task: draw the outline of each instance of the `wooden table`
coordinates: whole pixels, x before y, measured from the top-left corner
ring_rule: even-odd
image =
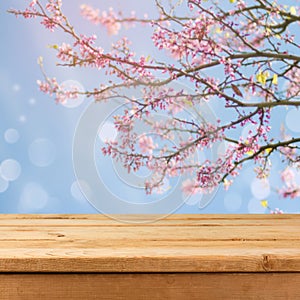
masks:
[[[204,299],[300,299],[300,216],[294,215],[173,215],[156,222],[140,224],[121,223],[100,215],[0,215],[0,299],[85,299]],[[137,221],[144,216],[136,216]]]

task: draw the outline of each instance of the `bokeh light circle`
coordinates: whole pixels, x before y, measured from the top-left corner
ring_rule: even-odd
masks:
[[[50,165],[54,162],[56,155],[56,148],[52,141],[48,139],[44,138],[40,138],[35,140],[29,145],[28,152],[29,158],[32,164],[38,167],[46,167]]]
[[[79,82],[75,80],[66,80],[61,83],[61,87],[62,85],[66,91],[70,90],[71,91],[75,89],[80,92],[84,92],[84,88],[83,85]],[[80,94],[74,99],[66,99],[66,101],[65,102],[61,102],[61,106],[62,105],[67,108],[75,108],[79,106],[84,102],[85,96]]]
[[[4,192],[8,189],[9,185],[9,181],[8,181],[1,176],[0,177],[0,193],[3,193]]]
[[[300,132],[300,121],[299,123],[300,117],[300,110],[295,108],[293,108],[287,112],[285,120],[286,122],[287,127],[291,130],[295,132]]]
[[[45,207],[48,202],[49,198],[48,194],[44,188],[39,184],[35,182],[28,182],[24,187],[21,194],[18,207],[19,208],[19,212],[24,213],[32,213],[37,212],[41,210]]]
[[[107,140],[114,141],[116,138],[118,134],[117,130],[112,122],[106,121],[101,127],[98,134],[102,142],[106,142]]]
[[[0,168],[1,177],[6,180],[9,181],[15,181],[20,176],[21,172],[21,167],[20,163],[16,160],[12,159],[6,159],[1,163]]]
[[[20,136],[19,132],[15,129],[14,128],[10,128],[6,130],[4,134],[5,141],[10,144],[14,144],[15,143],[19,140]]]
[[[251,184],[251,190],[252,194],[255,198],[260,200],[266,198],[270,195],[271,190],[270,188],[270,184],[268,179],[262,179],[254,178],[254,179]]]

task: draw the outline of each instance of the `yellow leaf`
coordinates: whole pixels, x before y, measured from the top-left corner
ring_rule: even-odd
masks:
[[[276,74],[273,75],[272,84],[277,85],[278,83],[278,75]]]
[[[250,150],[245,153],[250,156],[254,154],[254,151],[252,150]],[[249,145],[250,144],[248,140],[246,139],[244,142],[245,145]]]
[[[297,13],[296,8],[293,6],[290,7],[290,12],[292,15],[296,15]]]
[[[266,83],[266,81],[269,76],[270,75],[268,71],[262,73],[261,70],[256,76],[256,80],[263,85],[267,84]]]
[[[266,208],[268,207],[268,201],[266,200],[261,200],[261,205]]]
[[[274,149],[272,148],[269,148],[265,149],[265,152],[268,154]]]
[[[43,57],[41,56],[39,56],[37,60],[37,62],[41,67],[43,64]]]
[[[262,74],[260,71],[257,75],[256,73],[256,80],[260,83],[264,82],[262,80]]]
[[[58,50],[59,48],[60,47],[56,44],[52,44],[54,45],[47,45],[48,48],[50,48]]]
[[[184,103],[191,107],[193,106],[193,105],[192,101],[186,99],[185,98]]]
[[[271,29],[268,27],[266,27],[266,32],[268,37],[272,32]]]

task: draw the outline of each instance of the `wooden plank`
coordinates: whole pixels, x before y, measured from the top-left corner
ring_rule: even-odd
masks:
[[[0,265],[0,272],[56,272],[60,273],[69,272],[79,273],[92,272],[110,273],[113,272],[131,272],[135,273],[140,272],[159,272],[163,273],[174,272],[299,272],[300,267],[299,258],[299,251],[292,253],[288,252],[281,254],[263,254],[259,250],[252,254],[245,250],[245,254],[234,252],[229,249],[220,254],[216,253],[208,254],[209,249],[203,254],[194,255],[190,250],[184,253],[185,249],[182,249],[181,253],[171,255],[167,252],[159,252],[151,251],[146,255],[141,251],[135,253],[134,249],[127,251],[121,249],[122,254],[114,252],[100,255],[95,251],[77,251],[72,250],[66,251],[31,251],[29,250],[23,251],[23,255],[14,255],[17,252],[12,250],[10,255],[3,255],[0,253],[1,258]]]
[[[300,215],[271,216],[271,215],[173,215],[153,223],[134,224],[118,222],[101,215],[0,215],[0,272],[291,272],[300,272]],[[145,220],[144,216],[136,215],[135,220]]]
[[[0,275],[0,290],[1,300],[25,300],[38,299],[51,300],[56,299],[60,300],[71,299],[85,300],[96,299],[109,300],[107,299],[129,300],[170,299],[174,300],[179,299],[200,300],[215,299],[213,300],[230,299],[244,300],[247,299],[278,299],[292,300],[299,299],[300,273],[264,274],[252,274],[218,273],[214,274],[196,273],[178,273],[176,274],[57,274],[12,274]]]
[[[239,224],[242,226],[245,224],[254,226],[261,225],[283,226],[287,225],[300,224],[300,218],[296,215],[289,214],[279,215],[212,215],[187,214],[183,215],[172,215],[156,220],[159,216],[148,215],[144,216],[136,215],[131,215],[127,216],[129,221],[135,220],[140,222],[145,221],[144,226],[155,226],[158,224],[161,226],[166,226],[181,225],[185,226],[203,224],[221,226],[232,224]],[[22,224],[23,226],[36,224],[49,226],[56,225],[72,226],[78,224],[82,226],[86,225],[91,226],[97,226],[100,224],[103,226],[107,225],[122,226],[135,226],[140,224],[132,224],[132,222],[119,222],[119,215],[114,215],[113,219],[102,215],[80,215],[41,215],[29,214],[23,215],[3,214],[0,218],[0,226],[13,225],[13,224],[18,225]],[[121,216],[121,220],[125,220],[125,216]]]
[[[266,226],[262,228],[250,226],[224,226],[221,228],[213,226],[191,226],[187,227],[178,225],[171,227],[151,226],[153,227],[144,226],[124,227],[108,226],[102,227],[100,224],[99,227],[92,227],[92,228],[77,226],[63,228],[58,226],[54,227],[39,227],[33,226],[24,228],[15,226],[0,227],[0,242],[12,241],[16,240],[20,241],[33,240],[50,240],[63,242],[70,239],[74,242],[83,238],[86,242],[93,241],[96,247],[99,242],[102,246],[107,242],[115,241],[119,242],[122,241],[126,244],[126,240],[143,242],[148,241],[186,242],[191,243],[210,241],[267,241],[271,242],[276,241],[300,241],[299,228],[294,226],[281,226],[283,227]]]

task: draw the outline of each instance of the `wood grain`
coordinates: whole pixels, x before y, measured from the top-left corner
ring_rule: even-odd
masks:
[[[155,222],[149,222],[152,216],[128,216],[128,220],[145,221],[141,224],[134,224],[127,222],[117,222],[118,216],[114,216],[115,220],[101,215],[0,215],[0,272],[53,272],[62,273],[67,272],[83,273],[154,272],[165,273],[174,272],[300,272],[300,216],[294,215],[173,215]]]
[[[198,300],[223,300],[270,299],[299,300],[300,273],[246,273],[242,274],[236,273],[185,273],[143,274],[134,274],[120,273],[118,274],[12,274],[0,275],[0,294],[1,300],[31,300],[36,299],[51,300],[55,299],[60,300],[72,299],[83,300],[97,299],[106,300],[114,299],[121,300],[143,300],[152,299],[156,300],[169,299],[175,300],[179,299]]]

